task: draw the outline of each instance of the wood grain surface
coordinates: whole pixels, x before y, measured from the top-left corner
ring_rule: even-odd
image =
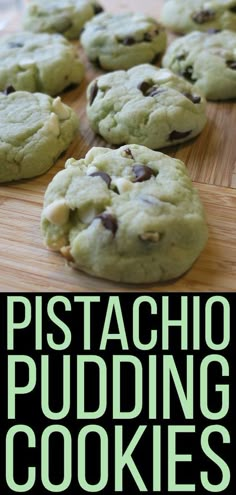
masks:
[[[88,124],[85,109],[85,93],[88,82],[101,73],[88,62],[81,48],[78,46],[82,58],[86,65],[86,76],[80,87],[66,92],[62,95],[63,101],[73,107],[80,117],[80,132],[69,148],[46,175],[34,179],[0,186],[0,292],[20,291],[41,292],[61,291],[70,292],[95,291],[99,292],[106,291],[154,291],[169,292],[184,291],[188,292],[199,291],[236,291],[236,223],[235,219],[236,199],[236,105],[233,101],[221,103],[213,102],[207,104],[208,122],[201,135],[186,144],[162,150],[171,156],[177,157],[185,162],[195,186],[199,192],[206,210],[209,229],[209,239],[205,249],[189,272],[177,280],[167,284],[124,285],[112,283],[86,275],[67,266],[60,254],[48,251],[43,244],[40,229],[40,218],[44,192],[51,178],[64,167],[65,160],[70,157],[81,158],[94,145],[106,145],[103,140],[94,135]],[[138,10],[152,15],[157,18],[161,9],[162,1],[154,0],[129,0],[125,2],[121,0],[100,0],[108,11],[131,11]],[[18,16],[16,24],[20,30],[20,17]],[[169,35],[170,42],[174,35]],[[13,30],[11,24],[8,30]]]

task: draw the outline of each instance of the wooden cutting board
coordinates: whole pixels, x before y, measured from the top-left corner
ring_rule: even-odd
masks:
[[[66,159],[70,157],[81,158],[94,145],[105,145],[104,141],[94,135],[89,127],[85,111],[85,93],[88,82],[101,72],[93,68],[79,47],[82,58],[87,68],[85,80],[80,87],[62,94],[63,101],[73,107],[80,117],[80,133],[67,151],[47,174],[35,179],[7,185],[0,186],[0,291],[18,291],[43,292],[60,291],[71,292],[94,291],[174,291],[234,291],[236,287],[236,223],[235,219],[236,203],[236,102],[216,103],[207,103],[208,122],[201,135],[186,144],[164,150],[168,155],[177,157],[186,163],[191,177],[200,194],[206,210],[209,229],[209,240],[206,247],[190,271],[178,280],[172,283],[137,286],[111,283],[88,276],[65,265],[64,261],[59,254],[48,251],[43,244],[39,226],[44,192],[53,175],[63,168]],[[130,0],[126,2],[119,0],[100,0],[108,11],[138,11],[148,13],[157,19],[163,2],[156,0]],[[20,27],[18,18],[17,26]]]

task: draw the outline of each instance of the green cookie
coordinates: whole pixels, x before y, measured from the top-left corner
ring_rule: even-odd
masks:
[[[0,182],[5,182],[33,177],[44,173],[51,167],[61,153],[66,150],[76,133],[78,128],[78,120],[77,116],[71,108],[61,102],[60,96],[55,99],[47,95],[39,93],[30,93],[21,91],[13,92],[10,86],[4,94],[0,94]]]
[[[177,33],[185,33],[197,30],[202,31],[206,31],[210,29],[225,29],[236,30],[236,4],[235,0],[211,0],[207,1],[203,0],[166,0],[164,3],[161,18],[162,23],[168,28]]]
[[[26,5],[26,9],[23,21],[23,25],[26,30],[37,32],[60,33],[69,39],[74,39],[78,37],[85,23],[95,15],[104,10],[96,0],[33,0]]]
[[[115,71],[99,77],[89,85],[87,93],[88,100],[87,113],[89,121],[94,131],[102,136],[107,142],[118,145],[132,143],[140,144],[153,149],[158,149],[186,141],[200,133],[206,122],[206,101],[190,84],[166,69],[160,69],[148,64],[143,64],[132,68],[127,71]]]
[[[22,33],[15,33],[1,40],[0,53],[0,90],[4,90],[9,85],[13,85],[16,90],[24,90],[32,92],[38,91],[47,93],[51,95],[56,95],[72,84],[76,84],[80,83],[84,75],[84,66],[80,61],[73,45],[66,40],[63,36],[56,34],[52,35],[44,33],[34,34],[26,32]]]
[[[84,48],[87,55],[90,60],[99,64],[103,69],[107,70],[126,69],[142,63],[154,61],[160,53],[164,52],[166,45],[166,34],[162,26],[154,19],[146,15],[135,13],[124,13],[112,14],[104,13],[95,17],[85,25],[85,28],[81,36],[81,43]]]
[[[179,276],[189,269],[200,253],[207,241],[207,228],[203,208],[197,192],[193,187],[184,164],[180,161],[138,145],[128,145],[115,150],[104,148],[92,148],[87,154],[85,158],[78,161],[71,159],[66,162],[66,169],[55,175],[46,192],[42,214],[42,231],[45,243],[48,247],[61,253],[73,266],[93,275],[111,280],[132,283],[154,282],[168,280]]]
[[[205,33],[199,32],[193,32],[175,40],[169,47],[162,61],[164,67],[167,67],[191,82],[194,86],[194,89],[199,90],[204,94],[206,98],[213,100],[226,100],[232,98],[236,98],[236,33],[224,30],[220,32]]]

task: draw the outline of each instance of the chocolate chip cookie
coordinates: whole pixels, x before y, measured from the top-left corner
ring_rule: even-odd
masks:
[[[1,39],[0,52],[0,90],[4,90],[9,85],[13,85],[16,90],[24,90],[32,92],[44,92],[51,95],[57,95],[70,85],[80,83],[84,74],[84,67],[77,54],[77,52],[71,43],[65,39],[62,35],[41,33],[32,35],[29,31],[21,33],[15,33]]]
[[[95,15],[103,11],[102,6],[95,0],[33,0],[26,4],[25,14],[23,18],[23,25],[25,30],[36,32],[61,33],[62,34],[69,39],[76,39],[79,35],[85,23]]]
[[[201,132],[206,122],[206,103],[204,97],[188,82],[166,69],[160,69],[149,64],[142,64],[125,71],[116,71],[101,76],[90,83],[87,92],[87,113],[90,124],[94,131],[102,136],[107,142],[118,145],[132,143],[140,144],[153,149],[158,149],[186,141],[194,137]]]
[[[203,208],[197,192],[193,187],[184,164],[180,161],[138,145],[126,145],[116,150],[105,148],[92,148],[82,160],[69,159],[66,163],[66,168],[54,177],[45,194],[41,227],[46,246],[61,253],[72,266],[97,277],[101,277],[111,280],[132,283],[154,282],[168,280],[179,276],[189,269],[204,247],[207,239],[207,227]]]
[[[154,19],[146,15],[135,13],[119,13],[115,14],[107,13],[102,13],[86,23],[85,28],[81,36],[81,43],[89,59],[97,64],[101,67],[106,70],[127,69],[139,64],[155,61],[158,55],[164,51],[166,46],[166,34],[164,28]]]
[[[175,40],[169,47],[162,61],[164,67],[168,67],[177,74],[181,75],[187,80],[193,84],[195,89],[199,90],[205,95],[207,99],[216,100],[224,100],[236,98],[236,33],[226,30],[218,32],[212,31],[208,33],[197,32],[193,32]]]
[[[78,120],[77,116],[73,110],[62,102],[59,96],[54,99],[46,94],[40,93],[31,93],[23,91],[14,92],[14,88],[10,86],[0,96],[0,182],[4,182],[34,177],[45,172],[51,167],[58,157],[69,145],[78,129]]]
[[[162,23],[168,28],[177,33],[185,33],[196,30],[202,31],[206,31],[209,29],[225,29],[236,30],[236,0],[211,0],[207,2],[204,0],[166,0],[163,5],[161,16]]]

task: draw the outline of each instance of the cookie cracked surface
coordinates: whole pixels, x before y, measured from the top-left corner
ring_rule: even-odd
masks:
[[[66,168],[54,177],[45,194],[41,225],[44,241],[48,247],[61,253],[72,266],[93,275],[111,280],[132,283],[154,282],[168,280],[179,276],[189,269],[200,253],[207,241],[207,229],[203,206],[196,191],[193,187],[184,164],[180,161],[138,145],[128,145],[115,150],[104,148],[92,148],[87,154],[85,158],[78,161],[71,159],[66,162]]]
[[[116,14],[106,13],[102,13],[86,23],[85,28],[81,36],[81,43],[89,59],[93,62],[95,62],[105,70],[127,69],[133,66],[144,63],[154,61],[158,55],[164,51],[166,46],[166,34],[164,28],[155,20],[149,16],[143,14],[133,13],[120,13]]]
[[[84,67],[77,54],[75,49],[63,36],[56,34],[52,35],[44,33],[34,34],[27,32],[15,33],[2,39],[0,49],[0,90],[4,90],[7,85],[13,85],[16,90],[23,90],[33,92],[44,92],[51,95],[56,95],[72,84],[77,84],[81,82],[84,74]]]
[[[4,93],[0,94],[0,182],[4,182],[28,178],[36,176],[46,172],[53,164],[61,153],[66,150],[78,130],[78,118],[74,111],[69,107],[61,102],[60,96],[54,99],[47,95],[40,93],[31,93],[23,91],[14,92],[13,88],[9,87]]]
[[[204,98],[194,89],[190,83],[166,69],[160,69],[148,64],[142,64],[125,71],[116,71],[101,76],[90,83],[87,92],[87,115],[92,128],[96,133],[101,135],[107,142],[118,145],[133,143],[143,145],[153,149],[158,149],[186,141],[194,137],[200,133],[206,122],[206,103]]]
[[[236,33],[226,30],[225,31],[204,33],[198,31],[190,33],[182,37],[175,40],[169,47],[162,61],[163,66],[169,68],[177,74],[181,75],[193,84],[195,88],[201,91],[207,99],[218,100],[226,100],[232,98],[236,98]]]
[[[85,23],[95,15],[103,11],[102,6],[95,0],[60,0],[59,2],[56,0],[33,0],[26,5],[25,14],[23,20],[24,29],[29,31],[38,32],[58,33],[62,34],[69,39],[76,39],[79,35]]]
[[[202,31],[206,31],[210,29],[227,29],[235,31],[236,29],[236,0],[210,0],[206,2],[205,0],[166,0],[163,5],[161,16],[161,22],[168,28],[177,33],[185,33],[197,30]]]

